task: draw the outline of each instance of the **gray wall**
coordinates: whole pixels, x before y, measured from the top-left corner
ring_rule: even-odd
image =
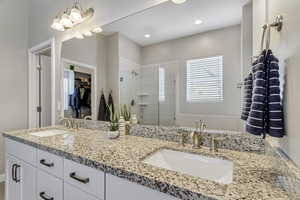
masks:
[[[120,58],[124,58],[133,62],[137,64],[140,64],[141,62],[141,46],[140,46],[136,43],[125,36],[121,34],[119,34],[119,50]]]
[[[0,0],[0,26],[1,28],[0,35],[0,89],[2,92],[0,107],[1,112],[0,121],[0,131],[27,128],[27,109],[28,105],[27,94],[27,49],[28,27],[28,1],[26,0],[18,1],[20,0]],[[4,157],[3,139],[0,135],[0,174],[4,173],[4,167],[3,163]]]
[[[220,128],[239,129],[239,123],[240,107],[241,93],[240,89],[237,89],[237,84],[241,79],[241,25],[236,25],[226,28],[207,32],[187,37],[160,43],[144,47],[142,50],[142,64],[144,65],[156,63],[160,63],[177,60],[180,64],[179,92],[180,94],[179,108],[178,112],[185,116],[181,118],[190,117],[191,121],[194,122],[194,117],[199,119],[197,115],[205,115],[200,117],[205,119],[211,128]],[[224,64],[223,68],[224,74],[224,101],[221,103],[200,103],[190,104],[186,102],[186,60],[190,59],[210,57],[222,55]]]
[[[255,54],[259,48],[262,30],[262,26],[265,21],[273,22],[277,14],[282,13],[284,16],[284,27],[282,32],[278,33],[273,30],[271,40],[271,48],[280,61],[281,79],[284,89],[284,102],[285,124],[285,128],[287,136],[283,139],[279,139],[278,142],[279,146],[300,166],[300,144],[299,146],[300,137],[298,124],[299,120],[300,107],[299,103],[300,95],[299,91],[300,83],[299,79],[300,69],[299,65],[300,61],[300,39],[299,41],[300,29],[299,24],[300,14],[299,10],[300,6],[300,1],[294,0],[268,0],[270,1],[262,0],[254,0],[253,4],[254,8],[254,18],[253,27],[254,33],[253,44]]]

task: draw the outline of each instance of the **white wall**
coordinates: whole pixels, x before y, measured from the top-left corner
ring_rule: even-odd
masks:
[[[0,103],[1,116],[0,117],[0,131],[27,128],[27,109],[28,105],[27,92],[27,60],[28,16],[28,0],[0,0],[0,28],[1,26],[0,35],[0,89],[2,93]],[[4,167],[3,163],[4,157],[3,139],[0,135],[0,174],[4,173]]]
[[[120,34],[116,33],[115,34],[108,36],[107,41],[107,90],[107,94],[111,91],[112,91],[112,95],[114,102],[116,110],[118,110],[118,106],[120,101],[119,98],[120,98],[119,83],[119,35]]]
[[[277,14],[283,14],[284,18],[284,26],[282,32],[278,33],[273,30],[271,40],[271,47],[274,53],[280,59],[280,66],[282,74],[282,78],[281,82],[285,82],[284,89],[284,104],[285,124],[285,128],[287,136],[283,139],[279,139],[279,145],[300,167],[300,144],[299,146],[300,137],[298,124],[299,120],[300,107],[299,103],[300,95],[299,91],[300,85],[299,77],[300,71],[299,62],[300,64],[300,41],[299,37],[300,33],[299,21],[300,17],[300,1],[296,0],[271,0],[267,1],[263,0],[254,0],[254,8],[262,8],[260,9],[254,9],[254,35],[253,46],[259,46],[261,36],[260,35],[262,31],[261,27],[264,21],[268,21],[272,24]]]
[[[219,123],[213,120],[216,119],[227,122],[230,120],[228,129],[235,130],[239,130],[240,107],[241,91],[237,88],[237,84],[241,81],[241,25],[236,25],[227,28],[206,32],[191,36],[147,46],[142,49],[142,64],[146,65],[154,63],[161,63],[175,60],[179,62],[180,68],[179,72],[180,76],[179,81],[179,106],[177,116],[180,125],[189,125],[194,124],[195,118],[205,120],[210,128],[224,129],[224,123]],[[224,64],[223,68],[224,74],[224,101],[221,103],[206,103],[190,104],[186,102],[186,60],[190,59],[210,57],[222,55]]]
[[[119,36],[119,50],[120,58],[124,58],[128,60],[129,60],[134,63],[139,64],[141,63],[141,46],[136,43],[120,33]],[[122,70],[121,68],[120,70]]]
[[[94,36],[96,37],[87,38],[83,40],[77,39],[76,38],[63,42],[62,49],[62,58],[65,58],[70,60],[79,62],[94,66],[97,66],[98,62],[97,58],[98,54],[98,42],[97,44],[98,37]]]

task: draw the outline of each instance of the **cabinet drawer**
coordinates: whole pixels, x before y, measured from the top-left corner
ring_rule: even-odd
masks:
[[[54,198],[52,199],[56,200],[63,200],[63,181],[52,176],[40,170],[37,170],[37,192],[38,200],[42,200]]]
[[[5,139],[5,143],[6,153],[7,153],[16,157],[34,166],[36,166],[36,149],[28,145],[22,144],[24,143],[17,142],[13,140],[6,138]]]
[[[63,177],[63,158],[50,153],[44,151],[38,150],[37,153],[37,164],[36,164],[38,168],[47,172],[56,177],[61,178]]]
[[[151,189],[135,183],[130,182],[124,179],[113,176],[109,174],[106,174],[106,189],[107,187],[106,198],[108,200],[122,200],[120,199],[129,200],[179,200],[179,199],[157,191]]]
[[[105,176],[104,172],[85,166],[69,160],[65,159],[64,162],[64,181],[88,193],[93,195],[102,200],[104,199],[104,186]]]
[[[64,185],[64,200],[101,200],[99,199],[98,199],[80,190],[79,189],[72,186],[66,183]]]

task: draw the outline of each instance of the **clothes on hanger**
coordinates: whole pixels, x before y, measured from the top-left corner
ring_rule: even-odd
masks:
[[[102,91],[102,94],[100,100],[98,115],[98,120],[102,121],[106,121],[107,119],[107,113],[108,111],[106,102],[104,93]]]
[[[75,88],[73,93],[71,97],[71,107],[72,109],[75,113],[75,117],[78,118],[79,118],[81,105],[81,101],[79,88]]]
[[[247,120],[246,117],[243,119],[247,121],[246,128],[246,132],[256,135],[261,135],[265,138],[266,134],[275,137],[279,137],[279,138],[284,136],[283,118],[282,99],[281,101],[280,91],[279,70],[278,59],[273,55],[271,50],[267,50],[262,52],[258,59],[253,63],[252,71],[253,77],[253,82],[252,99],[251,106]]]
[[[107,114],[107,121],[110,121],[110,117],[112,113],[114,113],[115,112],[114,108],[114,104],[112,95],[112,91],[109,95],[108,101],[108,105],[112,110],[112,112],[111,114],[109,108],[107,111],[108,111]]]

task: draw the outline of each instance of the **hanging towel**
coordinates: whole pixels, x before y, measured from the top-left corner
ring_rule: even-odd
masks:
[[[265,59],[264,53],[262,53],[257,60],[253,63],[252,70],[254,86],[252,93],[252,102],[250,111],[248,117],[246,127],[246,131],[252,134],[257,135],[261,135],[264,131],[264,127],[265,95],[266,88],[265,87],[266,83],[265,76],[265,68],[264,57]]]
[[[252,94],[252,102],[251,107],[247,121],[246,127],[246,131],[252,134],[257,135],[262,135],[265,137],[266,133],[274,137],[283,137],[284,133],[283,126],[283,118],[282,105],[280,93],[279,70],[278,61],[273,55],[271,51],[268,51],[263,51],[258,60],[254,62],[252,70],[254,86]]]
[[[112,111],[112,113],[116,112],[114,110],[114,104],[112,94],[110,93],[108,100],[108,106],[111,107]],[[107,121],[110,121],[110,118],[111,114],[109,109],[108,108],[107,115]]]
[[[272,53],[272,51],[269,51],[268,54],[267,62],[268,68],[267,74],[268,80],[268,87],[267,94],[268,100],[267,98],[268,105],[267,109],[268,113],[267,118],[267,126],[266,124],[267,129],[266,132],[271,136],[280,138],[284,136],[284,123],[283,110],[281,94],[280,88],[279,71],[279,61]]]
[[[241,119],[246,121],[248,118],[252,102],[252,98],[253,84],[253,80],[252,73],[250,73],[244,80],[244,103],[243,103]]]
[[[106,121],[107,117],[107,106],[104,94],[103,92],[100,99],[99,109],[98,116],[98,120],[102,121]]]

